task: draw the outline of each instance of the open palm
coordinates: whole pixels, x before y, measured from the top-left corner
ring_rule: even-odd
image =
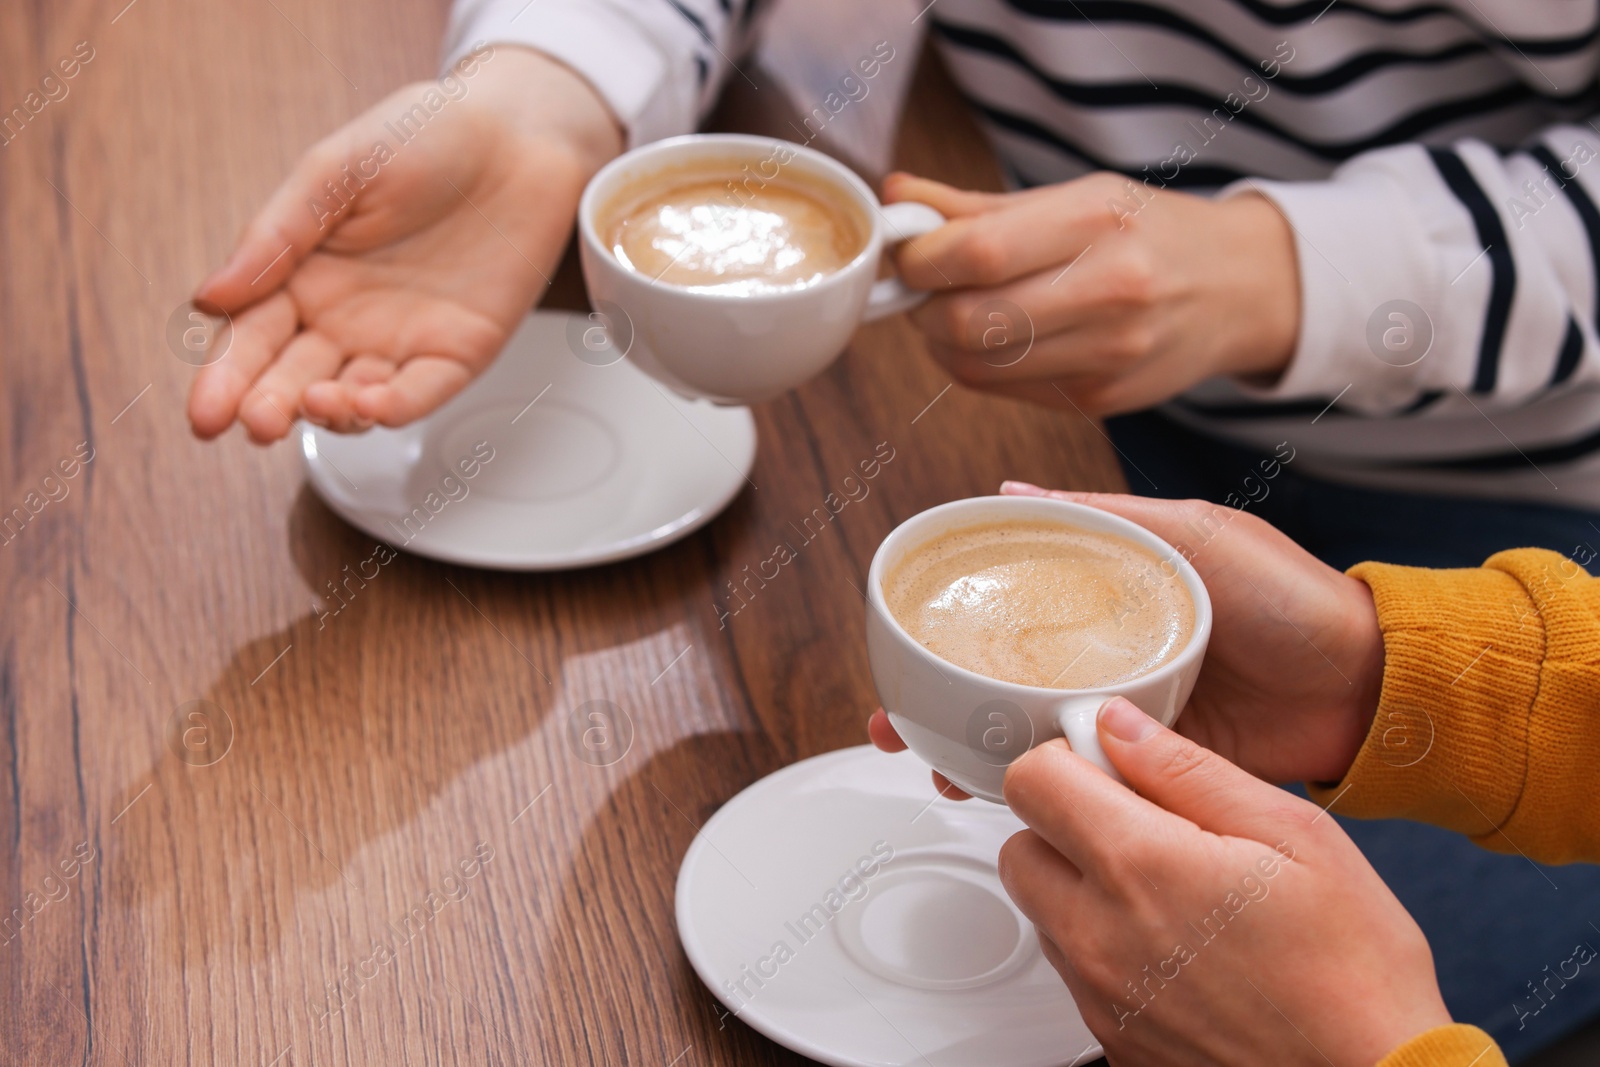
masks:
[[[395,124],[434,82],[405,87],[310,150],[249,225],[229,262],[200,287],[196,305],[232,316],[233,336],[224,357],[203,369],[192,386],[188,413],[197,435],[214,437],[238,419],[257,443],[280,439],[299,415],[342,431],[410,422],[446,401],[489,364],[542,291],[569,231],[587,171],[559,139],[512,135],[471,97],[446,104],[406,141],[397,139]]]

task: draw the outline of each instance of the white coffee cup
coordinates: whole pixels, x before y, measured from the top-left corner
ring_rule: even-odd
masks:
[[[748,403],[771,398],[818,375],[841,354],[858,324],[911,308],[927,297],[892,278],[876,280],[884,246],[936,230],[946,219],[930,206],[909,202],[882,207],[866,183],[843,164],[813,149],[773,138],[720,134],[681,136],[644,145],[611,161],[591,179],[579,203],[578,224],[581,262],[590,297],[607,339],[644,371],[683,395],[726,403]],[[620,263],[599,235],[597,220],[620,194],[636,189],[652,176],[691,173],[701,167],[755,184],[791,176],[835,190],[841,205],[857,212],[860,230],[869,235],[859,254],[842,268],[806,288],[758,294],[712,293],[652,279]]]
[[[1165,725],[1171,725],[1189,697],[1201,667],[1213,620],[1208,594],[1196,571],[1175,549],[1143,527],[1106,511],[1050,498],[995,496],[958,500],[926,510],[903,522],[884,539],[874,556],[868,576],[867,643],[872,675],[881,701],[899,735],[917,755],[966,792],[1001,804],[1005,766],[1032,746],[1064,735],[1074,751],[1120,780],[1099,744],[1096,721],[1099,708],[1113,696],[1122,696]],[[884,579],[906,554],[949,530],[978,525],[1016,521],[1057,523],[1070,528],[1122,537],[1158,555],[1164,580],[1182,581],[1195,607],[1194,632],[1174,658],[1146,674],[1108,687],[1078,690],[1035,687],[999,680],[967,670],[935,655],[902,628],[888,610],[883,589]]]

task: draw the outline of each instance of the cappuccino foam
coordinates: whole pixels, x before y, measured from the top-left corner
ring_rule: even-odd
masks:
[[[1007,522],[956,528],[910,550],[885,577],[883,591],[891,615],[915,639],[942,659],[985,676],[1029,686],[1066,689],[1103,688],[1145,675],[1174,658],[1188,642],[1195,628],[1195,606],[1182,580],[1157,555],[1127,539],[1048,522]]]
[[[697,179],[647,193],[619,212],[605,226],[604,239],[615,257],[626,267],[657,280],[698,290],[744,295],[805,288],[840,270],[857,256],[866,242],[846,209],[829,203],[827,194],[793,183],[767,183],[757,190],[731,188],[732,182]]]

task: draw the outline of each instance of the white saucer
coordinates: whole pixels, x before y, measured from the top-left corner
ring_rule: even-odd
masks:
[[[409,426],[346,436],[304,424],[301,439],[307,476],[316,493],[347,522],[393,546],[449,562],[512,570],[551,570],[589,565],[640,555],[677,540],[710,521],[745,486],[756,455],[756,430],[748,409],[686,400],[654,382],[624,359],[601,367],[579,359],[569,338],[583,334],[584,316],[540,311],[530,315],[489,370],[439,410]],[[465,478],[457,464],[472,463],[478,442],[488,442],[493,457]]]
[[[935,799],[925,766],[910,755],[892,756],[865,745],[825,754],[782,769],[745,789],[708,820],[683,858],[675,894],[679,938],[696,973],[731,1012],[774,1042],[833,1067],[1063,1067],[1092,1060],[1101,1054],[1064,985],[1040,952],[1032,926],[1007,898],[994,870],[1000,845],[1022,825],[1008,809],[985,802]]]

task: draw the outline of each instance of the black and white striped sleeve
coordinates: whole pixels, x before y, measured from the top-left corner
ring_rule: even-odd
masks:
[[[1549,127],[1528,147],[1505,155],[1474,139],[1443,147],[1407,145],[1373,151],[1350,160],[1324,182],[1279,182],[1254,179],[1234,184],[1224,195],[1259,192],[1279,205],[1295,232],[1301,278],[1302,322],[1298,348],[1284,377],[1271,389],[1250,392],[1275,399],[1341,395],[1341,406],[1372,414],[1414,411],[1459,391],[1483,410],[1515,408],[1554,390],[1600,381],[1600,132],[1587,124]]]
[[[582,75],[605,100],[626,130],[630,147],[693,130],[713,101],[726,76],[750,42],[762,0],[455,0],[444,49],[444,69],[449,69],[479,43],[521,45],[546,53]]]

